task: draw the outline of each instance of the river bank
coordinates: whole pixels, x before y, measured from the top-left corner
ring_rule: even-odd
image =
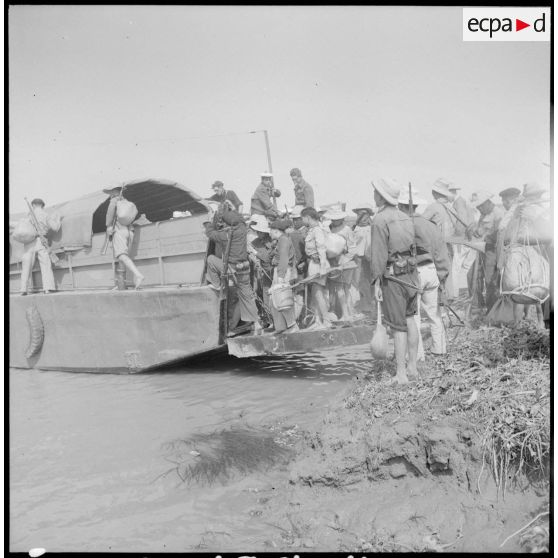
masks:
[[[420,381],[400,388],[387,385],[394,363],[375,362],[371,370],[357,376],[343,398],[326,413],[316,430],[300,433],[296,445],[297,454],[288,467],[288,477],[254,490],[251,513],[261,518],[269,527],[268,535],[251,540],[250,550],[371,552],[382,551],[518,552],[548,550],[550,422],[549,332],[535,329],[531,322],[514,329],[483,328],[465,331],[453,342],[460,345],[445,358],[426,357]],[[222,550],[240,548],[228,540]]]

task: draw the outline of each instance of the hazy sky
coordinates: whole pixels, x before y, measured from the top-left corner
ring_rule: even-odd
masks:
[[[147,177],[175,180],[208,197],[212,181],[221,179],[247,204],[267,164],[263,134],[246,134],[251,130],[268,129],[275,182],[284,193],[280,201],[291,205],[294,199],[289,170],[296,165],[315,188],[317,203],[372,201],[371,178],[385,174],[406,183],[409,179],[427,197],[433,180],[443,175],[461,184],[466,193],[484,189],[494,192],[534,179],[549,185],[550,142],[550,43],[462,42],[462,8],[449,7],[373,7],[13,6],[9,8],[10,210],[24,210],[23,196],[44,198],[49,206],[121,181]]]

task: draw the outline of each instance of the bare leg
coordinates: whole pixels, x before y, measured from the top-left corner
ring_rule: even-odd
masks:
[[[406,351],[408,354],[408,359],[407,368],[409,377],[418,377],[417,364],[418,341],[419,337],[419,332],[416,326],[414,315],[406,318],[407,324],[407,344]]]
[[[136,290],[140,286],[144,279],[144,277],[129,256],[125,254],[121,254],[118,259],[125,265],[127,269],[133,273],[134,277],[134,283]]]
[[[408,380],[406,372],[406,357],[408,340],[407,342],[407,332],[394,331],[394,340],[396,363],[396,375],[392,382],[402,384],[408,383]],[[415,368],[416,366],[416,349],[415,351]]]
[[[524,309],[528,309],[528,307],[527,307],[522,304],[513,303],[513,307],[514,321],[516,323],[520,322],[527,315],[524,315]]]
[[[537,323],[539,327],[544,327],[544,320],[542,306],[542,305],[538,303],[535,305],[537,318]]]
[[[337,284],[335,287],[335,293],[339,302],[341,309],[341,320],[349,320],[351,315],[349,310],[348,303],[347,294],[345,290],[345,286],[342,284]]]
[[[323,325],[328,326],[331,324],[327,319],[328,307],[325,295],[325,287],[318,284],[312,284],[312,296],[313,302],[312,306],[315,313],[315,322],[318,327]]]

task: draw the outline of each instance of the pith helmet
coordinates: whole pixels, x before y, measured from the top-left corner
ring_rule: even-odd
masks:
[[[372,181],[372,185],[384,199],[388,204],[396,206],[398,203],[398,199],[401,188],[395,179],[388,179],[380,178]]]
[[[436,192],[441,195],[445,197],[450,197],[451,193],[449,189],[451,182],[444,178],[438,178],[432,186],[432,191]]]

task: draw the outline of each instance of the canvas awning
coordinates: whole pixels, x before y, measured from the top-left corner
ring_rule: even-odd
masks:
[[[69,251],[91,246],[92,235],[106,230],[105,220],[110,197],[101,190],[73,200],[44,208],[47,213],[55,213],[61,217],[61,227],[58,232],[49,234],[52,248],[57,251]],[[208,213],[210,209],[206,202],[190,189],[176,182],[158,179],[141,179],[124,183],[125,189],[124,196],[138,207],[138,217],[144,214],[149,221],[156,222],[170,219],[174,211],[190,211],[193,215]],[[23,245],[10,237],[10,264],[21,260]],[[16,222],[28,213],[10,214],[10,222]]]

